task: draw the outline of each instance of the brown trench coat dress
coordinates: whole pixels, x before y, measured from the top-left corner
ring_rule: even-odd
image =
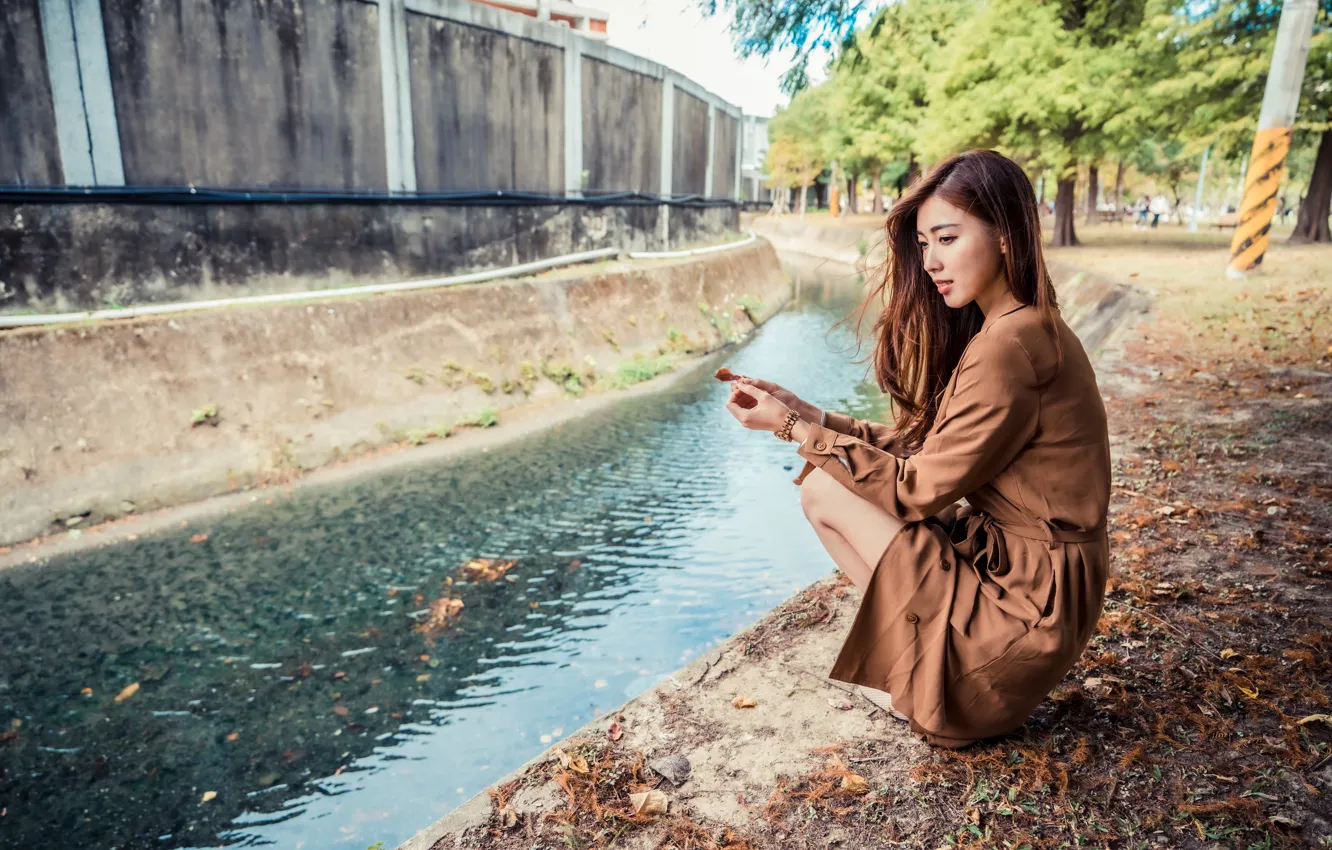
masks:
[[[988,318],[966,348],[941,398],[935,423],[915,454],[900,449],[887,426],[829,413],[826,426],[812,425],[799,453],[807,462],[796,484],[818,466],[855,493],[907,522],[878,560],[858,612],[831,671],[831,678],[890,692],[894,706],[929,743],[954,748],[1015,730],[1073,666],[1099,619],[1108,572],[1106,520],[1110,483],[1109,444],[1105,411],[1091,364],[1077,336],[1056,316],[1063,361],[1036,308],[1018,307]],[[980,513],[947,525],[932,516],[962,497]]]

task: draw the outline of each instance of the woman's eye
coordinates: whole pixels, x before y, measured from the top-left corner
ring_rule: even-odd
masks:
[[[944,236],[939,239],[941,244],[950,244],[957,238],[954,236]]]
[[[928,247],[927,243],[921,242],[919,244],[918,242],[918,246],[922,251],[924,250]]]

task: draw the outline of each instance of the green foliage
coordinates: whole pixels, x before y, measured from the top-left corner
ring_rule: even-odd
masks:
[[[220,421],[217,405],[210,403],[192,411],[191,414],[191,426],[196,427],[200,425],[207,424],[216,427]]]
[[[620,389],[649,380],[670,371],[673,365],[672,355],[666,354],[653,358],[646,358],[641,355],[635,355],[632,359],[624,360],[619,363],[615,372],[605,378],[606,386],[613,389]]]
[[[458,426],[463,427],[477,427],[482,428],[491,427],[498,424],[498,415],[496,410],[492,407],[485,407],[472,414],[459,420]]]

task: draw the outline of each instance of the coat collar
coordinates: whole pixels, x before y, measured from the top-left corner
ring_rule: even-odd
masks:
[[[986,329],[999,319],[1009,314],[1028,306],[1020,303],[1015,306],[1006,309],[996,314],[986,316],[982,326],[982,330]]]

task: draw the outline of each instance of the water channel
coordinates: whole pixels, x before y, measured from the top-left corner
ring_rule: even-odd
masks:
[[[164,848],[229,846],[290,848],[393,847],[578,727],[635,696],[833,568],[801,513],[793,478],[800,461],[787,444],[740,428],[723,409],[726,388],[710,377],[717,365],[778,380],[816,403],[862,416],[882,417],[882,400],[848,353],[849,331],[828,329],[857,303],[859,283],[845,272],[791,268],[801,295],[746,344],[721,353],[668,390],[622,401],[574,424],[463,460],[442,461],[333,486],[302,489],[268,504],[122,545],[0,572],[0,734],[0,848]],[[435,638],[416,628],[430,602],[446,594],[465,605],[449,633]],[[499,581],[444,584],[473,558],[512,559],[518,563]]]

